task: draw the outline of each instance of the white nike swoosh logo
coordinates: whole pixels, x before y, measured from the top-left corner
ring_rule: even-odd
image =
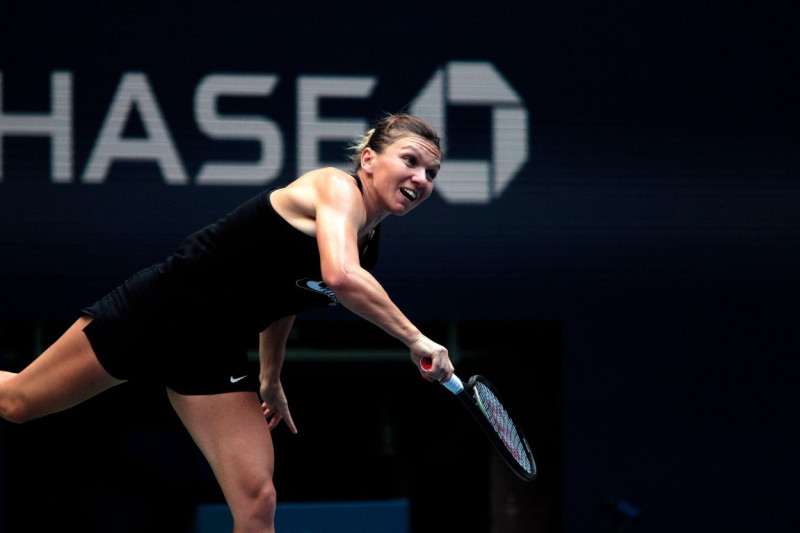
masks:
[[[234,378],[232,375],[230,378],[230,383],[236,383],[247,377],[247,375],[242,376],[237,378]]]

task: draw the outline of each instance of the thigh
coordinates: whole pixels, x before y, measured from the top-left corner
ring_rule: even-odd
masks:
[[[262,489],[265,484],[271,485],[274,468],[274,455],[270,432],[256,393],[243,391],[209,395],[184,395],[167,388],[170,400],[179,417],[208,461],[233,511],[238,502],[244,502]]]
[[[18,374],[12,378],[14,387],[23,397],[31,419],[69,408],[105,390],[124,382],[111,376],[102,366],[96,356],[83,329],[92,320],[87,317],[81,317],[52,345]]]

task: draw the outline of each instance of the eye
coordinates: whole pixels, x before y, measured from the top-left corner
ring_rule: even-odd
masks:
[[[436,177],[438,173],[438,169],[427,169],[426,172],[427,179],[432,182]]]

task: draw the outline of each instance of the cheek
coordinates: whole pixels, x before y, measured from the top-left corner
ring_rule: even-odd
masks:
[[[433,182],[427,182],[427,184],[423,192],[423,196],[422,200],[424,200],[431,196],[434,186]]]

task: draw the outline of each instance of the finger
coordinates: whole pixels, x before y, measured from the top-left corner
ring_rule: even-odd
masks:
[[[297,434],[298,432],[297,428],[294,422],[288,409],[289,408],[287,408],[283,416],[285,422],[287,426],[293,434]]]
[[[423,357],[420,362],[420,369],[422,376],[430,381],[445,382],[450,379],[453,372],[452,365],[443,363],[441,357],[437,357],[436,361],[430,357]]]
[[[274,429],[279,423],[281,419],[279,415],[275,415],[268,420],[268,427],[270,431]]]
[[[431,377],[427,371],[421,368],[419,370],[421,377],[430,382],[432,382],[437,381]]]

